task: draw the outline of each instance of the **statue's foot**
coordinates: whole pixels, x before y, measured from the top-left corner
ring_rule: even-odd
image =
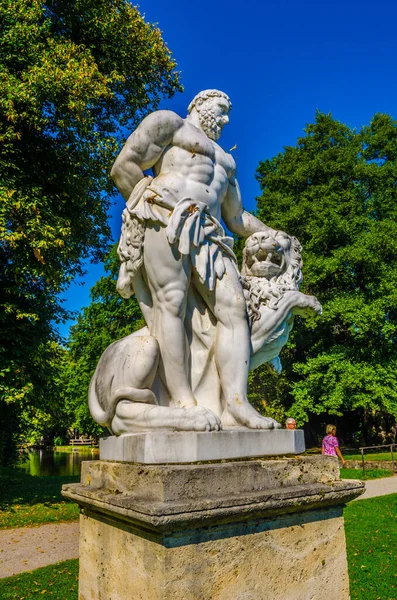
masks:
[[[232,402],[228,403],[222,415],[221,420],[222,424],[225,429],[239,427],[245,427],[251,429],[262,429],[266,430],[273,429],[278,429],[282,427],[278,422],[271,418],[260,415],[249,403],[246,399],[242,400],[237,398]]]
[[[194,406],[178,410],[178,417],[176,421],[176,429],[186,431],[218,431],[222,429],[222,424],[220,419],[212,411],[201,406]]]
[[[196,405],[188,408],[168,407],[153,405],[148,405],[138,402],[134,402],[126,400],[120,400],[117,405],[115,415],[111,424],[111,430],[115,435],[119,435],[143,431],[159,430],[194,431],[218,431],[223,428],[220,420],[211,410]]]

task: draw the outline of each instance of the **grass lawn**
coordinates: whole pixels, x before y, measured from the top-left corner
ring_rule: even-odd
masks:
[[[364,476],[362,469],[358,469],[340,468],[340,475],[341,479],[352,479],[367,480],[380,478],[394,476],[393,472],[389,470],[377,469],[370,470],[366,468]]]
[[[391,461],[391,452],[389,451],[373,453],[366,451],[364,455],[366,461]],[[346,460],[362,460],[362,456],[358,451],[352,450],[348,450],[342,447],[342,454]],[[311,448],[304,453],[304,455],[317,455],[321,454],[321,448]],[[394,453],[394,457],[397,463],[397,447]]]
[[[17,469],[10,469],[0,468],[0,529],[35,525],[44,523],[74,520],[78,518],[79,512],[78,506],[62,498],[61,493],[61,486],[65,483],[77,482],[80,477],[52,476],[30,476]]]
[[[366,461],[391,461],[392,457],[391,456],[391,451],[387,452],[381,452],[375,453],[365,452],[364,457]],[[346,460],[362,460],[361,453],[357,453],[353,452],[345,451],[342,448],[342,452]],[[397,462],[397,452],[394,452],[394,458]]]
[[[352,502],[348,504],[344,512],[351,595],[351,600],[397,600],[397,493],[387,496]]]
[[[30,572],[24,573],[11,577],[0,580],[0,600],[27,600],[35,598],[47,598],[53,600],[77,600],[78,596],[78,560],[76,559],[49,566]]]

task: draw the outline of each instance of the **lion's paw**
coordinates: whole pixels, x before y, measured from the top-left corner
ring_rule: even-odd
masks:
[[[212,411],[201,406],[193,406],[188,408],[183,409],[184,412],[181,418],[181,421],[179,429],[190,431],[218,431],[222,429],[222,425],[220,419]]]

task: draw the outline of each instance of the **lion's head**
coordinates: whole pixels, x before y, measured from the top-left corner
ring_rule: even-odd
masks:
[[[276,309],[279,300],[287,290],[298,290],[302,279],[302,268],[301,247],[298,240],[282,231],[275,232],[271,230],[253,234],[246,241],[243,253],[243,264],[241,272],[250,319],[255,320],[259,318],[258,310],[261,303],[265,303],[269,308]]]

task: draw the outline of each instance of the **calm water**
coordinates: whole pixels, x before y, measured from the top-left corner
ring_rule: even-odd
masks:
[[[20,468],[30,475],[53,476],[80,476],[81,462],[89,460],[95,460],[99,459],[99,449],[84,448],[76,450],[72,452],[65,452],[45,450],[30,450]]]

